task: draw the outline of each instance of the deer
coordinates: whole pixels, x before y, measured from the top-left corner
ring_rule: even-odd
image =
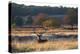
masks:
[[[45,33],[47,33],[45,32],[49,29],[43,27],[43,29],[46,31],[42,32],[40,32],[36,33],[36,28],[33,29],[33,34],[34,32],[37,36],[37,40],[39,43],[43,43],[48,41],[48,39],[42,39],[42,35]]]

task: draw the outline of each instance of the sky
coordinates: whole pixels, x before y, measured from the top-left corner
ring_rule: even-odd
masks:
[[[71,2],[74,0],[10,0],[13,2],[20,4],[30,5],[43,6],[53,6],[51,7],[57,6],[70,7],[77,7],[78,6],[77,2]]]

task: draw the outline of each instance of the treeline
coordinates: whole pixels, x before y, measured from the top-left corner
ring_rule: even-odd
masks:
[[[44,6],[37,6],[29,5],[31,6],[26,6],[23,4],[10,3],[8,3],[12,6],[11,7],[12,16],[22,16],[31,15],[35,15],[39,13],[45,13],[49,15],[55,15],[62,14],[66,14],[67,10],[71,8],[64,7],[60,6],[62,7],[56,7]]]
[[[57,7],[43,6],[36,6],[30,5],[32,6],[27,6],[23,4],[20,4],[12,3],[10,1],[9,6],[11,9],[11,25],[13,26],[17,26],[30,25],[41,25],[53,27],[58,27],[62,24],[68,24],[72,25],[77,24],[78,19],[78,15],[77,17],[78,13],[77,15],[78,9],[79,8],[72,8],[64,7],[60,6],[62,7]],[[61,21],[59,18],[53,17],[47,17],[50,15],[62,15],[60,14],[65,15],[67,15],[63,17],[65,18],[61,18]],[[31,17],[33,16],[38,16],[36,17]],[[24,17],[27,16],[26,18]]]

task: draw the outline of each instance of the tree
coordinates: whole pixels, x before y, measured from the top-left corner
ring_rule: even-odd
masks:
[[[27,19],[26,24],[28,25],[32,25],[33,21],[32,17],[30,15]]]
[[[64,18],[63,22],[64,20],[64,24],[71,25],[72,27],[73,30],[73,25],[77,24],[76,25],[78,24],[78,18],[77,13],[77,9],[68,9],[67,14]]]
[[[15,22],[16,26],[20,26],[19,27],[23,25],[23,19],[20,17],[16,17]]]
[[[46,27],[59,27],[60,25],[57,19],[53,18],[55,19],[51,18],[49,18],[43,22],[43,26]]]
[[[77,24],[78,20],[78,16],[77,12],[78,14],[77,9],[70,9],[68,15],[68,16],[70,19],[70,23],[73,24]]]

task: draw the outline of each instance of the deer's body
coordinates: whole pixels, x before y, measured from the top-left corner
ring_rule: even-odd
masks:
[[[42,35],[41,34],[36,36],[38,36],[38,42],[41,43],[48,41],[47,39],[42,39]]]
[[[42,39],[42,34],[47,33],[45,32],[49,29],[42,27],[45,31],[43,32],[41,32],[37,34],[36,32],[36,28],[33,28],[34,33],[38,35],[37,36],[38,42],[42,43],[48,41],[47,39]]]

